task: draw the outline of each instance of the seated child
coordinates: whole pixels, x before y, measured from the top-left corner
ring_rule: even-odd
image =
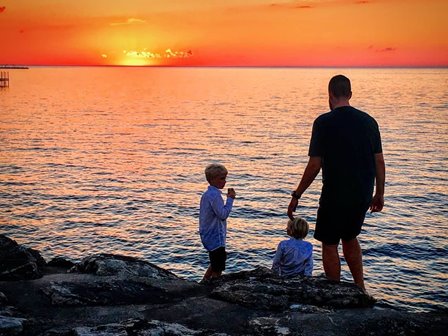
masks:
[[[287,234],[292,237],[290,239],[281,241],[278,246],[273,262],[272,270],[277,274],[281,276],[286,277],[301,275],[311,276],[313,268],[313,258],[312,254],[313,250],[312,244],[303,240],[308,233],[309,227],[307,221],[301,218],[296,218],[293,220],[289,220],[286,227]]]
[[[203,194],[200,202],[199,225],[199,232],[203,246],[208,251],[209,255],[210,264],[204,275],[203,280],[204,281],[221,276],[223,270],[225,270],[225,266],[227,255],[225,248],[226,243],[227,219],[231,211],[236,194],[233,188],[229,188],[227,193],[226,202],[223,201],[221,189],[223,189],[226,183],[226,179],[228,172],[226,168],[220,164],[211,164],[206,167],[205,172],[206,178],[209,184],[208,188]]]

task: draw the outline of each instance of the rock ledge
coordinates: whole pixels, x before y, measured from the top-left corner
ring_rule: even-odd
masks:
[[[19,245],[7,237],[0,234],[0,335],[38,336],[83,336],[206,335],[320,335],[324,336],[351,335],[444,335],[448,325],[447,312],[415,313],[375,307],[375,300],[350,283],[333,283],[321,277],[297,277],[289,279],[279,278],[265,268],[229,274],[206,284],[200,284],[182,279],[170,272],[148,262],[131,257],[111,254],[100,254],[89,256],[75,264],[60,257],[46,263],[38,252]]]

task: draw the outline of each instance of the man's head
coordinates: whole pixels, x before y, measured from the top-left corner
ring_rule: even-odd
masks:
[[[350,98],[352,93],[351,90],[351,84],[349,79],[343,75],[337,75],[333,77],[332,77],[329,83],[328,89],[330,94],[331,94],[336,98]]]
[[[346,77],[342,75],[337,75],[332,77],[328,85],[329,99],[330,108],[333,109],[341,105],[348,105],[348,102],[352,96],[350,80]]]

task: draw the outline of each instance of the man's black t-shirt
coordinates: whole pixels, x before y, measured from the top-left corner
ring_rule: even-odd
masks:
[[[382,152],[381,138],[378,125],[374,118],[366,113],[349,106],[343,106],[335,109],[318,117],[314,122],[308,156],[319,156],[322,160],[322,166],[323,186],[320,201],[321,205],[341,206],[348,207],[367,206],[371,201],[373,192],[375,176],[375,154]]]

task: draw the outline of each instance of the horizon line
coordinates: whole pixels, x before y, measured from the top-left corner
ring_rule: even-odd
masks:
[[[311,68],[322,69],[329,68],[327,69],[336,68],[350,68],[357,69],[355,68],[363,69],[361,68],[394,69],[439,69],[448,68],[448,65],[355,65],[357,66],[349,65],[318,65],[314,66],[300,65],[90,65],[68,64],[59,65],[43,64],[34,65],[30,64],[0,64],[0,68],[17,67],[94,67],[112,67],[135,68]]]

